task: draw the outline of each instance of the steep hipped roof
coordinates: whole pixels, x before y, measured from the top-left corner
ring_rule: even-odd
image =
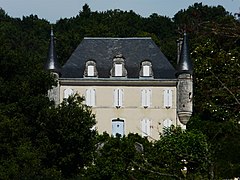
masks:
[[[181,51],[180,58],[179,62],[177,66],[177,71],[176,75],[178,76],[180,74],[185,73],[192,74],[193,72],[193,67],[192,62],[190,58],[189,50],[188,45],[188,40],[187,35],[185,32],[184,35]]]
[[[141,66],[141,61],[147,60],[151,62],[152,66],[154,79],[175,79],[175,70],[168,60],[163,54],[151,38],[84,38],[68,60],[63,67],[61,72],[62,74],[62,78],[83,78],[85,67],[86,61],[91,60],[95,60],[99,78],[109,78],[113,63],[113,59],[116,55],[121,54],[125,57],[125,65],[127,72],[128,78],[139,78],[139,74]]]
[[[47,70],[51,70],[50,71],[59,73],[61,68],[59,62],[58,62],[56,53],[55,46],[54,38],[53,29],[51,29],[51,37],[49,47],[48,53],[48,57],[47,61],[45,65],[45,69]]]

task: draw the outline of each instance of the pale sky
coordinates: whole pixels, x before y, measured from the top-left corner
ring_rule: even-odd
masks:
[[[142,16],[147,17],[153,13],[157,13],[160,15],[167,16],[171,18],[176,14],[179,10],[188,8],[188,6],[192,5],[196,2],[201,2],[205,5],[216,6],[221,5],[228,11],[233,14],[239,11],[240,4],[240,0],[205,0],[201,1],[191,0],[0,0],[0,7],[4,9],[10,17],[17,17],[28,16],[31,14],[38,15],[39,18],[43,18],[53,23],[54,23],[61,18],[67,18],[76,16],[82,8],[82,6],[86,3],[89,5],[92,11],[105,11],[111,9],[132,10],[138,14]]]

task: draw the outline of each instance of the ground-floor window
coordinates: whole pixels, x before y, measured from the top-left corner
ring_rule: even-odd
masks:
[[[112,121],[112,134],[115,138],[116,136],[116,134],[120,134],[122,137],[125,133],[124,132],[124,120],[118,118],[113,120]]]

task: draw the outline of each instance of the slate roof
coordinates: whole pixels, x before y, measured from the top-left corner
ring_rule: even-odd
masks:
[[[139,78],[140,67],[142,61],[147,60],[151,61],[152,65],[154,79],[175,79],[175,74],[176,72],[174,68],[170,63],[151,38],[84,38],[65,64],[62,68],[61,73],[62,74],[61,78],[83,78],[85,67],[86,61],[91,60],[95,60],[98,73],[98,78],[109,78],[113,63],[113,59],[116,55],[121,54],[125,57],[125,65],[127,72],[129,78]]]

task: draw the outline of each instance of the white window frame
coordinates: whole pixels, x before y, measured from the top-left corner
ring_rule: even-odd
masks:
[[[164,107],[167,108],[171,108],[172,107],[173,95],[173,90],[169,89],[165,89],[164,92]]]
[[[94,89],[87,89],[86,91],[85,98],[85,102],[87,106],[89,106],[94,107],[96,104],[96,90]]]
[[[72,90],[74,89],[68,88],[64,90],[64,96],[63,94],[64,97],[62,98],[66,99],[70,96],[73,95],[74,91]]]
[[[114,106],[118,108],[122,107],[123,105],[123,89],[117,88],[119,89],[115,89],[114,92]]]
[[[143,65],[143,76],[145,77],[149,77],[150,75],[150,66],[148,65]]]
[[[115,64],[115,74],[113,74],[117,77],[119,77],[123,76],[123,64]]]
[[[152,124],[151,120],[150,120],[146,118],[144,119],[142,119],[141,122],[141,127],[142,137],[150,137],[151,135],[151,122]]]
[[[94,65],[88,65],[87,68],[87,76],[92,77],[94,76]]]
[[[143,89],[141,90],[142,100],[142,107],[146,108],[151,106],[151,103],[152,93],[151,89]]]

